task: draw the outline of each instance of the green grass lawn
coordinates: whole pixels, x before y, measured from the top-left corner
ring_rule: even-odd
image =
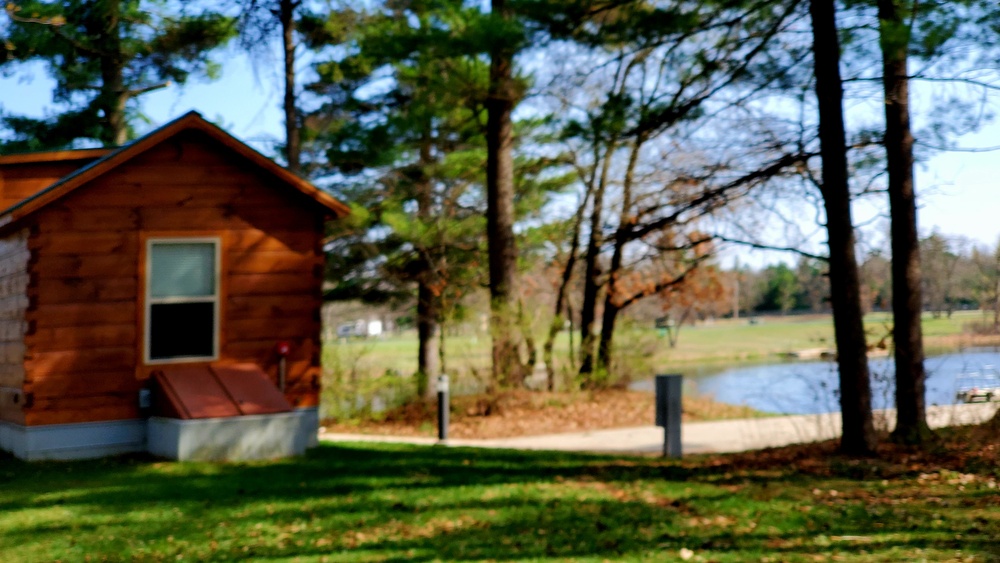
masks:
[[[682,461],[472,449],[348,444],[321,446],[302,458],[275,462],[232,464],[166,463],[133,458],[63,463],[26,463],[0,458],[0,553],[3,561],[229,561],[236,560],[311,561],[646,560],[733,561],[997,561],[1000,555],[1000,498],[996,489],[997,467],[983,467],[975,474],[879,462],[859,463],[819,451],[819,470],[807,471],[809,459],[772,460],[734,457],[693,457]]]

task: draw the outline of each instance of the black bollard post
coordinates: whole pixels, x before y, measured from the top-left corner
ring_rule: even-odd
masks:
[[[438,412],[438,437],[439,443],[445,443],[448,438],[449,412],[449,379],[447,375],[442,375],[437,378]]]
[[[681,436],[682,392],[682,375],[678,374],[669,375],[655,375],[656,425],[664,427],[664,446],[663,453],[664,457],[680,458],[682,454]]]

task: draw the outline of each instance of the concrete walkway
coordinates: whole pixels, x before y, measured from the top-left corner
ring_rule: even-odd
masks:
[[[840,435],[840,413],[821,414],[687,423],[682,426],[682,448],[684,453],[721,453],[745,451],[830,439]],[[638,427],[510,438],[478,440],[468,439],[450,439],[447,445],[493,448],[635,454],[661,453],[663,449],[663,429],[656,426]],[[933,428],[984,422],[994,415],[1000,403],[957,405],[928,408],[928,423]],[[438,442],[433,438],[330,433],[321,431],[319,438],[324,441],[348,441],[402,443],[432,445]],[[878,411],[876,415],[876,425],[881,428],[891,428],[895,418],[895,411]]]

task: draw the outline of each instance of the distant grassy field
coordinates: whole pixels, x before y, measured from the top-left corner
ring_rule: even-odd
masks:
[[[676,348],[669,348],[668,340],[652,328],[624,328],[615,333],[618,353],[626,369],[651,373],[700,365],[728,365],[753,362],[757,363],[776,359],[778,354],[810,349],[833,349],[833,327],[830,315],[760,316],[753,325],[746,319],[729,319],[683,327]],[[360,378],[389,371],[408,376],[416,370],[416,340],[414,332],[377,339],[330,342],[326,345],[325,367]],[[929,352],[941,352],[983,342],[966,331],[968,324],[983,320],[983,313],[976,311],[958,311],[950,318],[935,319],[929,314],[924,314],[923,325],[926,346]],[[446,370],[467,377],[484,374],[489,367],[489,340],[487,335],[450,337],[446,339]],[[874,345],[883,339],[891,345],[891,315],[883,312],[866,316],[865,323],[869,343]],[[564,331],[555,344],[556,371],[567,375],[575,370],[569,360],[570,334]],[[575,349],[579,340],[578,335],[573,335]]]
[[[220,464],[157,462],[136,458],[28,464],[0,456],[0,558],[6,563],[54,561],[296,561],[309,562],[396,561],[772,561],[996,561],[1000,554],[996,464],[988,459],[962,465],[931,465],[915,457],[856,461],[838,457],[829,446],[743,456],[692,456],[682,461],[458,448],[345,444],[320,446],[302,458],[271,462]]]

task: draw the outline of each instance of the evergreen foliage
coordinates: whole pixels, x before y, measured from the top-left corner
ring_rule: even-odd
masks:
[[[69,147],[82,144],[119,145],[134,137],[133,124],[142,118],[137,99],[144,93],[176,83],[184,83],[191,75],[216,76],[220,67],[210,59],[211,50],[227,42],[236,34],[231,19],[211,10],[194,13],[168,11],[171,5],[139,0],[83,0],[49,1],[31,0],[6,4],[6,24],[0,28],[0,70],[13,73],[21,63],[41,61],[56,84],[53,97],[57,106],[55,112],[42,119],[11,115],[0,116],[11,137],[0,146],[6,153]]]

